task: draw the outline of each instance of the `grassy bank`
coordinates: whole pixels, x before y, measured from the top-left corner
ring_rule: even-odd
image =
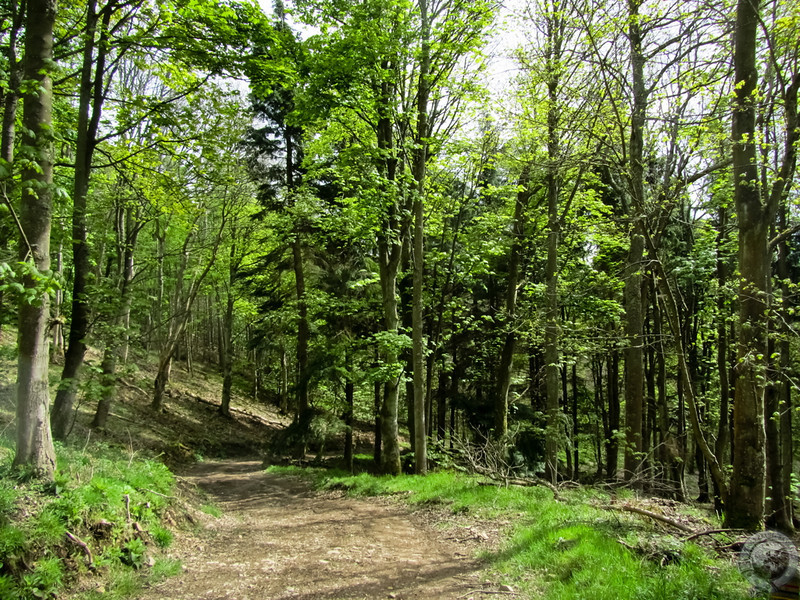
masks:
[[[175,483],[173,475],[162,463],[103,445],[92,444],[79,448],[57,446],[58,469],[54,483],[44,484],[28,480],[25,473],[11,469],[12,447],[8,440],[0,440],[0,587],[0,597],[4,600],[29,600],[58,597],[64,598],[68,589],[84,600],[125,598],[138,591],[147,579],[158,579],[177,572],[180,567],[176,562],[160,557],[157,549],[170,545],[173,534],[165,525],[165,519],[171,520],[171,500]]]
[[[344,489],[353,496],[394,495],[413,505],[436,504],[448,511],[507,523],[499,547],[484,554],[486,562],[516,590],[528,598],[618,600],[742,599],[750,597],[747,584],[729,559],[719,557],[711,550],[673,535],[654,523],[609,507],[617,499],[593,489],[564,490],[557,500],[549,489],[540,487],[498,487],[461,473],[439,472],[425,476],[376,477],[364,474],[353,476],[332,474],[323,470],[307,470],[271,467],[276,470],[312,478],[320,489]],[[626,501],[637,502],[631,495]]]

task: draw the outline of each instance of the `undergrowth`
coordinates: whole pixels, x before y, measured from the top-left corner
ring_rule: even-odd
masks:
[[[529,598],[613,600],[733,600],[751,598],[747,583],[730,561],[715,556],[702,547],[660,532],[651,524],[633,516],[602,508],[610,499],[600,491],[586,489],[566,490],[557,501],[550,490],[540,487],[499,487],[462,473],[438,472],[422,477],[403,475],[395,477],[378,477],[366,474],[355,475],[289,467],[270,467],[273,471],[299,475],[313,480],[318,487],[325,489],[342,489],[352,496],[399,495],[410,504],[439,504],[454,513],[469,513],[480,519],[497,519],[510,523],[506,542],[497,550],[486,552],[483,558],[500,576],[521,589]],[[654,541],[659,551],[647,556],[630,550]]]
[[[160,462],[100,444],[93,444],[80,448],[57,446],[58,466],[54,482],[44,484],[27,478],[25,472],[11,468],[12,451],[10,442],[0,439],[0,597],[4,600],[38,600],[65,596],[66,590],[79,584],[87,590],[81,597],[88,600],[126,598],[142,587],[144,566],[151,578],[159,579],[174,573],[181,567],[175,562],[155,556],[153,549],[168,546],[172,541],[172,534],[162,521],[170,507],[175,482],[172,473]]]

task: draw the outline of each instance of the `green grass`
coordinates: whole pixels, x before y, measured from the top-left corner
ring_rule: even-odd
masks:
[[[99,575],[90,573],[83,552],[67,540],[69,533],[89,545],[94,561],[95,572],[107,578],[99,598],[125,598],[141,588],[147,558],[155,548],[163,548],[171,545],[173,533],[162,524],[162,518],[169,507],[175,482],[172,473],[162,463],[100,444],[92,444],[77,448],[57,445],[58,468],[54,482],[44,484],[27,478],[25,473],[11,468],[11,453],[2,452],[0,467],[0,597],[4,600],[29,600],[58,597],[78,578],[95,578]],[[159,579],[178,568],[174,563],[157,561],[147,575]],[[134,522],[146,532],[143,539],[134,529]],[[7,447],[8,441],[3,439],[0,446]]]
[[[222,512],[219,508],[214,505],[210,504],[205,504],[200,507],[200,511],[216,518],[220,518],[222,516]]]
[[[732,600],[750,598],[746,582],[730,562],[713,557],[700,547],[660,533],[649,523],[637,517],[601,508],[610,499],[598,491],[587,489],[564,491],[559,502],[547,488],[498,487],[461,473],[438,472],[422,477],[403,475],[395,477],[378,477],[362,474],[353,476],[327,473],[322,470],[270,467],[270,471],[308,477],[320,488],[345,490],[352,496],[402,494],[403,501],[413,504],[439,504],[454,513],[468,513],[480,519],[497,519],[510,523],[506,540],[499,550],[485,554],[484,558],[500,579],[511,583],[531,598],[613,600]],[[651,558],[632,551],[623,544],[635,547],[640,540],[658,551]]]

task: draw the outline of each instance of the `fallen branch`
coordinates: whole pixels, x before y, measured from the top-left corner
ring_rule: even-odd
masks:
[[[118,414],[109,412],[109,415],[118,419],[131,423],[140,424],[141,422],[140,420],[136,420],[132,419],[119,415]]]
[[[163,494],[147,488],[137,488],[139,492],[144,492],[168,499],[176,499],[176,497]]]
[[[520,596],[520,594],[515,592],[503,591],[481,590],[474,590],[467,593],[457,597],[457,600],[460,600],[461,598],[465,598],[473,594],[479,593],[483,594],[492,595],[499,595]]]
[[[693,529],[686,525],[678,521],[657,513],[626,504],[622,505],[606,505],[605,508],[613,510],[619,510],[633,513],[648,517],[666,524],[685,532],[691,534],[695,533]]]
[[[705,535],[711,535],[719,533],[732,533],[746,531],[739,529],[710,529],[706,530],[692,534],[685,538],[684,541],[689,541]]]
[[[144,395],[148,397],[151,396],[146,391],[139,387],[135,385],[128,382],[121,378],[118,378],[119,383],[123,385],[124,386],[139,392]]]
[[[83,541],[79,538],[70,532],[66,530],[66,536],[68,540],[77,546],[82,550],[86,557],[89,569],[94,569],[94,565],[93,556],[88,544]]]
[[[505,485],[514,485],[522,487],[527,487],[542,486],[548,488],[554,495],[554,500],[561,500],[561,496],[557,487],[544,479],[538,478],[524,478],[508,477],[478,465],[471,465],[473,471],[490,479],[495,482],[503,483]]]

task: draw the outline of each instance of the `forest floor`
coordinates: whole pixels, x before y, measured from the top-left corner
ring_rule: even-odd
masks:
[[[392,500],[347,498],[342,492],[313,492],[308,483],[295,477],[264,472],[261,461],[232,459],[199,463],[185,471],[184,482],[198,486],[222,511],[220,518],[212,519],[199,534],[178,537],[169,552],[184,564],[184,573],[148,590],[139,600],[212,600],[412,598],[441,599],[470,598],[491,591],[503,593],[503,589],[489,583],[479,563],[473,556],[479,544],[492,540],[491,532],[476,531],[474,526],[450,522],[445,530],[432,524],[439,518],[425,510],[412,512]],[[471,538],[465,542],[455,541],[466,534]],[[443,515],[444,520],[455,518]]]

